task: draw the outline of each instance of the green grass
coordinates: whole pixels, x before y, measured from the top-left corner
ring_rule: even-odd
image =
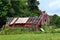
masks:
[[[40,34],[23,34],[11,35],[0,35],[0,40],[60,40],[60,33],[42,33]]]
[[[47,30],[47,28],[46,28],[47,32],[40,32],[40,31],[30,31],[29,29],[23,29],[23,28],[13,28],[13,29],[7,28],[2,31],[0,34],[0,40],[60,40],[60,28],[59,29],[53,29],[53,30],[51,30],[52,32],[50,32],[50,30]],[[49,32],[48,32],[49,31]]]
[[[60,28],[58,28],[54,30],[54,33],[60,33]]]

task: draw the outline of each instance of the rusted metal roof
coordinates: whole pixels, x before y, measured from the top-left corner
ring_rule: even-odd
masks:
[[[10,24],[13,24],[17,19],[18,18],[14,18]]]
[[[26,22],[29,23],[38,23],[38,22],[40,18],[38,17],[30,17],[28,21]]]
[[[12,21],[14,18],[12,17],[8,18],[7,19],[6,25],[7,23],[9,25]]]
[[[14,18],[11,22],[10,24],[18,24],[21,23],[19,24],[24,23],[38,23],[38,22],[40,18],[38,17],[28,17],[24,18]]]
[[[29,18],[28,17],[26,18],[18,18],[18,20],[14,23],[26,23],[27,22]]]

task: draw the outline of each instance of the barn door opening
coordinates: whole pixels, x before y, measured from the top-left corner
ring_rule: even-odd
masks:
[[[38,28],[41,32],[44,32],[43,26],[41,25],[39,25]]]

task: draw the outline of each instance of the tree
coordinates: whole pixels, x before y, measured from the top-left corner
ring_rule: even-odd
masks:
[[[9,15],[7,15],[11,7],[9,6],[11,5],[9,0],[0,0],[0,28],[4,27],[2,26],[6,24],[7,18]]]
[[[56,14],[52,16],[51,17],[51,25],[55,25],[55,23],[57,19],[58,16]]]
[[[33,9],[40,10],[38,8],[39,2],[36,0],[28,0],[29,8],[29,10],[35,10]]]
[[[56,27],[60,28],[60,17],[58,17],[55,23]]]
[[[0,0],[0,28],[2,28],[2,26],[6,24],[6,18],[8,7],[7,8],[7,4],[8,6],[7,1]]]
[[[14,17],[28,17],[35,16],[39,16],[41,12],[38,8],[38,3],[40,2],[38,2],[35,0],[36,1],[33,0],[33,1],[32,4],[34,5],[32,5],[28,2],[31,2],[32,0],[20,0],[18,1],[11,1],[12,7],[13,8],[15,12]],[[31,9],[33,11],[30,11],[30,8],[31,8],[34,7],[34,9]],[[9,13],[10,13],[10,12],[9,11]]]
[[[55,15],[51,16],[51,20],[50,24],[52,25],[56,25],[54,26],[59,27],[60,25],[60,17],[58,15],[54,14]]]
[[[35,0],[28,0],[28,6],[29,4],[28,8],[31,13],[31,15],[36,16],[40,16],[41,12],[41,10],[39,10],[38,5],[40,4],[39,1]]]

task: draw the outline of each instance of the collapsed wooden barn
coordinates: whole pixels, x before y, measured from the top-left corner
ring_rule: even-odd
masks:
[[[50,22],[50,17],[45,13],[47,12],[42,12],[42,14],[38,17],[27,17],[17,18],[13,18],[11,22],[10,21],[9,25],[11,28],[19,26],[17,27],[24,27],[22,26],[27,27],[31,27],[33,25],[36,29],[38,27],[42,28],[44,24],[45,21],[47,24],[47,26]]]
[[[10,24],[9,26],[12,27],[23,26],[29,27],[33,25],[32,24],[36,25],[38,23],[39,19],[38,17],[32,17],[28,18],[30,17],[27,17],[23,18],[14,18]]]

